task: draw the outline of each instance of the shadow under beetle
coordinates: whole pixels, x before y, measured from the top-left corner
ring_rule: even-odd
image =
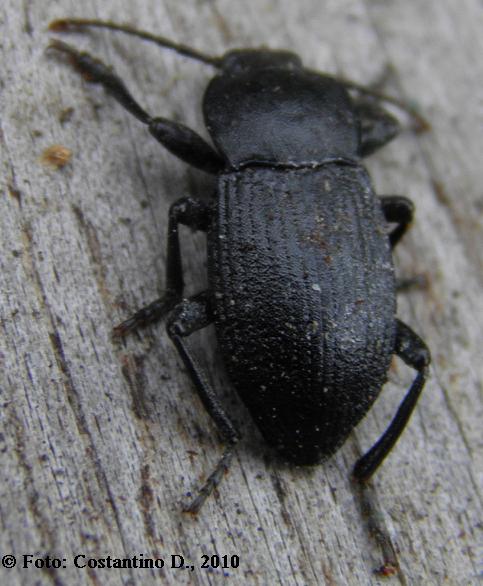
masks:
[[[409,327],[396,318],[396,289],[391,250],[403,235],[414,214],[411,201],[402,196],[376,196],[361,160],[397,135],[398,122],[375,101],[360,96],[375,93],[348,82],[305,69],[297,55],[286,51],[234,49],[221,57],[210,57],[183,45],[124,26],[99,21],[67,19],[53,22],[49,28],[58,32],[90,26],[121,30],[216,67],[220,72],[210,81],[203,97],[203,114],[214,148],[185,125],[162,118],[152,118],[133,98],[119,77],[100,61],[56,39],[49,47],[63,53],[88,81],[101,84],[116,100],[150,129],[150,133],[174,155],[203,171],[217,175],[216,200],[210,204],[188,197],[174,202],[169,213],[165,294],[114,329],[119,336],[167,315],[167,331],[184,362],[200,398],[227,445],[223,457],[187,510],[196,513],[227,471],[239,435],[185,341],[190,334],[213,323],[230,378],[268,444],[296,465],[315,465],[335,452],[370,408],[385,382],[393,353],[418,372],[388,429],[371,449],[355,463],[354,478],[366,481],[386,457],[405,427],[425,382],[431,356],[425,344]],[[182,224],[207,233],[209,289],[184,300],[178,226]],[[351,99],[348,89],[357,89],[359,96]],[[388,223],[397,224],[390,233]]]

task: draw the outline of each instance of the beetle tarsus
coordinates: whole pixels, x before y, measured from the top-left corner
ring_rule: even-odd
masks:
[[[56,39],[52,39],[47,49],[66,54],[70,63],[82,76],[88,82],[102,85],[107,92],[111,95],[133,115],[145,124],[149,124],[151,118],[147,113],[136,101],[127,89],[123,82],[110,67],[106,65],[100,60],[85,52],[81,52],[70,45]]]
[[[214,491],[220,483],[224,475],[228,471],[233,455],[233,447],[228,447],[219,461],[214,471],[210,475],[204,484],[199,490],[197,496],[189,503],[183,507],[183,512],[196,515],[202,507],[206,500]]]
[[[163,318],[166,314],[174,308],[179,299],[176,295],[168,293],[144,307],[140,309],[128,319],[122,322],[113,328],[113,336],[117,338],[123,337],[129,333],[139,328],[156,322]]]

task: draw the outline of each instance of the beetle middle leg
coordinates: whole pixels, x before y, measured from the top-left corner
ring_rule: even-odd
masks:
[[[193,229],[206,231],[209,225],[211,217],[211,208],[205,202],[188,197],[180,199],[173,203],[170,208],[169,215],[167,243],[166,281],[164,295],[147,306],[136,312],[133,316],[114,328],[114,335],[121,336],[137,328],[159,320],[169,312],[181,299],[184,286],[180,248],[178,225],[183,224]]]
[[[185,125],[161,117],[153,118],[137,103],[117,74],[100,60],[65,43],[58,40],[52,40],[48,48],[65,54],[74,68],[89,82],[99,84],[128,111],[143,123],[147,125],[151,135],[173,154],[184,161],[208,173],[216,173],[223,168],[224,164],[222,157],[201,137]]]
[[[169,335],[176,347],[186,367],[198,394],[206,410],[216,425],[227,446],[215,469],[210,475],[196,497],[184,510],[191,513],[197,513],[205,501],[222,480],[223,475],[228,468],[232,459],[234,447],[239,438],[237,431],[220,403],[212,387],[207,380],[206,375],[197,363],[190,351],[184,339],[192,333],[209,325],[212,321],[209,293],[205,291],[189,299],[185,299],[175,307],[168,320],[167,329]]]
[[[408,326],[399,320],[396,320],[396,335],[395,354],[401,358],[407,364],[415,369],[418,373],[405,397],[399,407],[394,418],[385,432],[371,449],[357,461],[353,471],[353,476],[358,480],[365,482],[370,478],[391,450],[406,426],[424,386],[431,358],[429,350],[420,337]]]

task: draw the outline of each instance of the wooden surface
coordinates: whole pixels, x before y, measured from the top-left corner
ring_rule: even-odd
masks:
[[[16,555],[16,569],[0,569],[0,584],[247,584],[265,585],[346,584],[478,584],[483,574],[482,529],[482,388],[483,244],[482,139],[483,15],[479,0],[431,0],[419,3],[402,0],[197,1],[151,0],[136,3],[119,0],[43,3],[30,0],[3,0],[1,7],[1,153],[0,358],[1,362],[0,501],[0,555]],[[266,45],[296,50],[310,67],[337,73],[369,85],[383,80],[385,91],[415,101],[431,122],[433,131],[419,136],[408,131],[367,162],[378,192],[408,194],[416,204],[416,221],[395,255],[399,275],[426,274],[430,286],[400,296],[399,315],[425,338],[434,355],[430,379],[406,433],[366,490],[360,491],[349,482],[349,472],[359,453],[368,448],[385,428],[414,373],[395,360],[385,391],[372,411],[333,459],[313,469],[294,469],[275,460],[227,384],[211,330],[193,337],[193,347],[203,364],[210,364],[213,381],[244,437],[217,497],[210,499],[196,520],[181,513],[182,502],[214,465],[221,452],[215,429],[202,407],[161,324],[114,344],[110,328],[138,307],[154,299],[163,287],[167,209],[182,195],[211,195],[213,179],[177,161],[151,138],[144,128],[97,88],[89,87],[67,67],[46,55],[48,20],[68,15],[109,18],[130,23],[218,55],[232,47]],[[185,122],[205,136],[199,102],[212,69],[124,36],[100,32],[68,38],[113,65],[149,112]],[[167,561],[164,570],[75,568],[74,556],[123,558],[142,555]],[[203,236],[185,231],[183,245],[189,294],[206,284]],[[71,149],[72,159],[63,169],[51,169],[38,158],[52,144]],[[203,555],[239,555],[240,567],[226,570],[200,568]],[[65,568],[22,568],[24,554],[65,558]],[[194,570],[169,568],[172,554],[182,554]]]

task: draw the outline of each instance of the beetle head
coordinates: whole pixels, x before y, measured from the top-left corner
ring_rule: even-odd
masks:
[[[303,66],[299,57],[295,54],[288,51],[281,51],[265,49],[237,49],[226,53],[223,57],[221,67],[224,73],[237,75],[257,70],[276,69],[284,69],[288,70],[299,69]]]

